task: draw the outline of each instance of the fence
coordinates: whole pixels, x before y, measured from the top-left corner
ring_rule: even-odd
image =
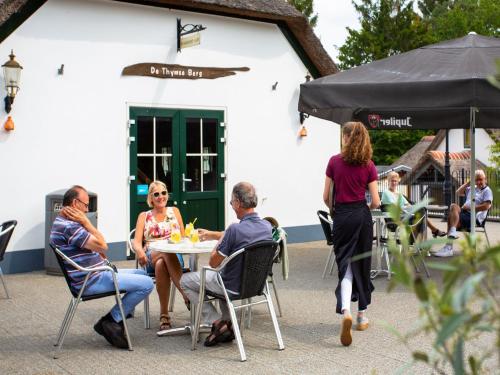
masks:
[[[407,180],[404,185],[399,185],[399,191],[403,194],[408,197],[410,201],[416,203],[424,199],[428,199],[433,205],[445,206],[444,185],[444,177],[441,172],[435,169],[430,169],[416,179]],[[453,171],[451,175],[451,201],[460,205],[464,203],[466,197],[459,197],[455,192],[461,185],[470,179],[470,171],[462,170]],[[500,172],[495,170],[486,171],[488,185],[495,192],[500,186]],[[489,214],[488,219],[500,221],[500,201],[494,199]],[[385,174],[379,177],[379,191],[381,192],[388,189],[388,181]],[[443,211],[441,210],[428,213],[433,216],[443,216]]]

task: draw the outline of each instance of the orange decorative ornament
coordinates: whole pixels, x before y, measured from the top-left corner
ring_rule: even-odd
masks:
[[[306,137],[307,135],[307,130],[305,126],[303,124],[299,132],[299,136],[302,137]]]
[[[14,122],[11,117],[12,116],[8,116],[8,117],[4,125],[4,129],[7,131],[11,131],[14,130]]]

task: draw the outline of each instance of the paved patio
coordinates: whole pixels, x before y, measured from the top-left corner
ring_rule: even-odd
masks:
[[[239,354],[235,343],[206,348],[201,344],[195,352],[190,350],[189,336],[157,337],[156,332],[159,316],[159,303],[154,291],[151,299],[152,329],[144,331],[142,303],[136,312],[136,318],[129,320],[134,352],[114,348],[92,330],[92,326],[113,304],[112,298],[87,302],[80,304],[58,360],[52,359],[53,344],[69,301],[68,290],[62,277],[48,276],[43,271],[5,276],[12,296],[8,301],[0,288],[0,374],[147,374],[151,373],[188,374],[206,373],[299,374],[341,374],[394,373],[411,362],[410,352],[384,326],[385,321],[404,332],[414,326],[418,314],[418,305],[412,294],[400,289],[388,294],[386,277],[378,277],[374,282],[376,288],[369,311],[372,326],[365,332],[354,332],[353,346],[343,348],[339,341],[340,318],[335,314],[334,288],[337,282],[336,274],[325,279],[321,277],[328,250],[324,241],[290,245],[290,279],[283,282],[279,264],[276,268],[277,282],[284,315],[279,321],[286,347],[285,351],[278,351],[272,325],[264,306],[255,307],[252,328],[244,331],[244,343],[248,358],[246,363],[239,362]],[[188,320],[189,314],[178,296],[173,317],[174,325],[179,326]],[[500,242],[500,223],[488,223],[488,230],[491,242]],[[429,339],[417,336],[413,341],[414,347],[422,349],[429,347]],[[429,369],[418,364],[405,372],[416,373],[430,373]],[[120,267],[134,267],[134,261],[120,262]],[[492,342],[479,342],[477,348]],[[439,227],[444,228],[444,223],[435,220]],[[433,270],[433,277],[439,276]]]

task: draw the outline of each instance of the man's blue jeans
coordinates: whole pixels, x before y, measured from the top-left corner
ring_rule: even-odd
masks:
[[[125,295],[122,297],[122,301],[125,317],[129,314],[133,314],[134,308],[151,293],[154,285],[152,279],[141,269],[118,269],[118,273],[116,273],[118,288],[126,291]],[[109,292],[114,290],[114,284],[111,272],[102,272],[99,279],[93,284],[86,288],[84,295]],[[122,319],[118,305],[116,303],[110,312],[113,318],[116,322],[120,322]]]

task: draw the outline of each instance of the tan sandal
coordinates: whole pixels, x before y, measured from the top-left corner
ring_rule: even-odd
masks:
[[[161,314],[160,317],[160,331],[166,330],[172,328],[171,319],[169,315],[167,314]]]

